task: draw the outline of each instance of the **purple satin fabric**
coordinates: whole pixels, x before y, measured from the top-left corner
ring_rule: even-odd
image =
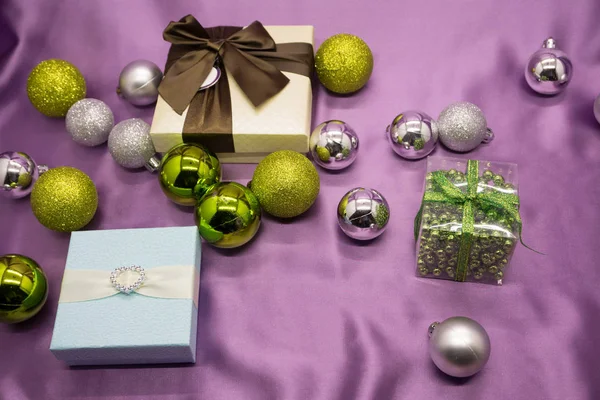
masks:
[[[0,151],[19,150],[50,166],[71,165],[89,174],[97,185],[100,202],[99,211],[87,230],[193,225],[192,211],[172,205],[160,191],[156,177],[142,170],[133,172],[117,166],[104,146],[89,149],[75,144],[66,132],[63,119],[48,119],[36,111],[27,99],[26,82],[29,71],[44,58],[64,58],[79,67],[88,81],[88,96],[105,101],[113,109],[116,121],[137,116],[151,123],[153,108],[137,109],[117,97],[115,89],[121,67],[140,57],[164,66],[169,46],[161,37],[166,24],[191,12],[205,25],[245,25],[256,19],[267,25],[314,24],[317,46],[334,33],[347,32],[361,36],[372,48],[376,66],[367,88],[350,97],[336,97],[315,84],[313,127],[327,119],[341,119],[351,124],[362,139],[359,157],[351,168],[336,174],[320,170],[322,190],[315,205],[304,216],[285,223],[266,216],[254,242],[236,251],[204,247],[198,334],[198,362],[191,366],[155,366],[69,369],[48,352],[70,235],[51,232],[34,220],[28,201],[0,200],[0,254],[19,252],[37,260],[46,271],[51,285],[47,305],[36,318],[16,326],[0,326],[0,399],[40,399],[320,399],[600,399],[598,330],[600,326],[599,260],[600,128],[592,113],[593,100],[600,91],[599,1],[482,1],[454,0],[377,2],[304,0],[300,1],[83,1],[3,0],[0,21]],[[449,103],[462,100],[481,106],[497,136],[493,142],[461,157],[518,163],[525,242],[546,255],[542,256],[518,246],[503,287],[416,279],[412,223],[422,195],[425,161],[407,162],[396,156],[384,138],[384,128],[403,109],[420,109],[435,117]],[[427,329],[430,322],[461,314],[476,319],[487,329],[492,343],[492,355],[484,371],[469,380],[450,379],[436,370],[427,353]],[[382,191],[392,207],[388,230],[373,243],[357,243],[345,237],[336,224],[336,204],[346,191],[361,184]],[[551,99],[530,92],[523,79],[524,63],[550,34],[574,62],[575,78],[566,92]],[[224,178],[245,183],[252,177],[253,165],[225,165]],[[452,155],[439,147],[434,156]]]

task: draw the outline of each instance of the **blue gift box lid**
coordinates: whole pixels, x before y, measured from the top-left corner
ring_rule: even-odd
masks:
[[[57,358],[71,365],[131,364],[195,362],[197,325],[197,299],[158,298],[146,296],[134,292],[129,294],[119,293],[102,299],[74,302],[59,302],[50,349]],[[139,265],[148,271],[157,267],[189,265],[189,283],[198,285],[201,261],[201,243],[196,226],[183,227],[86,231],[74,232],[71,237],[65,270],[98,270],[107,271],[107,279],[111,271],[120,266]]]

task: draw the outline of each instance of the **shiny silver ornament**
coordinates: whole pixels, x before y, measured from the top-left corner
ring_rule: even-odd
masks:
[[[309,144],[310,152],[314,161],[320,166],[326,169],[333,170],[338,170],[343,169],[351,165],[355,160],[358,154],[359,144],[359,139],[355,132],[349,125],[342,121],[335,120],[331,120],[322,123],[315,128],[310,137]]]
[[[66,117],[66,129],[76,143],[90,147],[99,145],[107,141],[110,133],[114,125],[114,117],[110,108],[103,102],[99,100],[91,98],[87,98],[77,101],[68,111]]]
[[[404,158],[413,160],[422,158],[427,156],[435,149],[438,139],[438,127],[436,122],[427,114],[419,111],[408,111],[397,115],[391,125],[386,128],[386,134],[395,153]]]
[[[13,199],[22,198],[29,194],[40,175],[48,170],[47,165],[37,165],[33,159],[27,154],[20,152],[14,152],[10,151],[8,152],[0,153],[0,194]]]
[[[114,126],[109,136],[108,143],[109,150],[114,160],[123,167],[132,169],[145,167],[152,172],[156,171],[159,163],[153,143],[150,136],[150,125],[138,118],[131,118],[123,121]]]
[[[478,373],[485,365],[490,357],[491,347],[489,336],[483,327],[477,322],[469,318],[457,316],[449,318],[442,322],[435,322],[429,326],[429,353],[435,365],[446,374],[456,377],[467,377]]]
[[[489,143],[494,137],[493,131],[487,127],[487,121],[481,109],[472,103],[466,102],[458,102],[450,105],[441,112],[437,120],[437,124],[439,132],[439,138],[443,145],[451,150],[459,152],[467,152],[473,150],[482,143]]]
[[[563,91],[568,85],[572,77],[573,71],[573,67],[570,60],[564,52],[556,48],[556,41],[552,38],[548,38],[543,44],[543,48],[535,52],[529,59],[525,71],[525,77],[528,84],[535,92],[546,95],[554,95]]]
[[[119,85],[117,91],[119,95],[135,106],[146,106],[156,102],[159,94],[158,87],[163,78],[163,74],[160,68],[152,62],[145,60],[136,60],[124,67],[119,78]]]
[[[390,214],[390,208],[385,198],[377,191],[373,189],[359,187],[351,190],[345,194],[339,202],[337,211],[338,223],[343,232],[350,237],[359,240],[370,240],[375,238],[382,234],[386,229]]]

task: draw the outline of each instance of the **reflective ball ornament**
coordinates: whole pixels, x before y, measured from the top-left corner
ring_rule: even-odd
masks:
[[[118,164],[125,168],[134,169],[144,167],[154,172],[158,165],[158,161],[155,156],[156,152],[150,134],[150,125],[138,118],[132,118],[120,122],[111,130],[108,140],[108,147],[111,155]]]
[[[66,61],[58,59],[50,59],[40,62],[31,72],[27,81],[27,92],[29,99],[36,109],[48,117],[64,117],[67,113],[70,107],[76,102],[84,98],[86,93],[86,83],[84,78],[80,71],[72,64]]]
[[[373,189],[359,187],[351,190],[345,194],[339,202],[337,211],[338,223],[343,232],[350,237],[359,240],[370,240],[379,236],[385,231],[390,215],[390,210],[389,205],[384,197],[377,191]]]
[[[436,147],[439,135],[437,123],[427,114],[419,111],[408,111],[397,115],[391,125],[387,127],[386,132],[391,145],[394,152],[403,158],[413,160],[425,157],[431,153]]]
[[[40,175],[48,169],[46,165],[37,165],[33,159],[25,153],[19,152],[5,152],[0,154],[0,194],[13,199],[22,198],[30,194],[33,188],[34,184],[38,179]]]
[[[367,83],[371,75],[373,68],[373,55],[368,45],[359,37],[349,34],[342,33],[333,36],[327,39],[322,43],[317,52],[315,58],[315,66],[318,78],[327,89],[338,94],[347,94],[358,91]]]
[[[537,51],[529,58],[525,71],[525,78],[528,84],[535,92],[545,95],[555,95],[563,91],[568,85],[572,77],[573,71],[572,63],[565,53],[556,48],[556,41],[552,38],[548,38],[543,44],[543,48]]]
[[[333,170],[338,170],[343,169],[351,165],[355,160],[358,154],[359,144],[358,136],[350,126],[343,121],[331,120],[323,123],[317,126],[312,133],[309,142],[310,152],[314,161],[320,166],[326,169]]]
[[[117,91],[119,95],[135,106],[146,106],[156,102],[159,94],[158,87],[162,80],[163,74],[160,68],[152,62],[145,60],[136,60],[125,66],[122,71],[119,78],[119,85]]]
[[[288,150],[281,150],[270,154],[259,163],[256,168],[249,186],[258,199],[264,211],[276,217],[283,218],[292,218],[300,215],[309,209],[315,201],[320,189],[320,179],[316,168],[303,154]]]
[[[437,124],[439,132],[439,138],[443,145],[452,150],[458,152],[467,152],[473,150],[482,143],[489,143],[494,137],[492,130],[488,128],[486,119],[480,108],[473,104],[468,102],[458,102],[450,105],[441,112],[437,120]]]
[[[41,176],[35,184],[30,197],[33,213],[40,223],[50,229],[61,232],[70,232],[78,230],[87,225],[95,215],[98,204],[98,197],[96,188],[89,176],[76,168],[64,166],[50,169]]]
[[[36,315],[42,308],[47,300],[48,292],[48,285],[46,277],[39,265],[33,260],[24,256],[15,254],[5,255],[0,257],[0,322],[10,324],[22,322]]]
[[[206,147],[196,144],[181,144],[174,147],[164,154],[161,161],[159,169],[159,180],[161,188],[164,193],[169,199],[178,204],[186,206],[195,206],[198,200],[204,196],[210,187],[221,181],[221,165],[216,155]]]
[[[244,245],[252,239],[259,229],[261,218],[261,211],[259,202],[253,193],[243,185],[233,182],[223,182],[212,186],[200,201],[195,210],[195,219],[201,236],[211,245],[222,248],[234,248]]]
[[[108,139],[110,133],[114,125],[114,117],[110,108],[103,102],[99,100],[90,98],[86,98],[78,101],[68,111],[66,117],[66,128],[74,141],[81,145],[91,147],[105,143]]]
[[[442,371],[451,376],[460,378],[472,376],[480,371],[485,365],[490,357],[491,345],[488,334],[480,324],[468,317],[451,317],[440,323],[435,321],[429,328],[429,353],[435,365]]]

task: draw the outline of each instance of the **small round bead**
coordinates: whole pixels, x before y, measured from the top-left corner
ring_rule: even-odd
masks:
[[[493,172],[492,171],[488,169],[483,172],[482,177],[487,181],[491,180],[494,176]]]
[[[420,275],[424,276],[428,274],[428,269],[426,268],[419,268],[419,271]]]
[[[433,275],[436,276],[440,276],[442,271],[440,270],[442,269],[436,268],[433,271]]]
[[[495,185],[498,186],[502,186],[502,185],[504,182],[504,177],[500,175],[496,174],[498,175],[494,175],[492,179]]]
[[[496,273],[495,276],[496,279],[499,280],[503,278],[503,273],[504,272],[500,271]]]
[[[489,273],[494,274],[498,272],[498,267],[494,265],[493,265],[489,267],[488,270]]]

